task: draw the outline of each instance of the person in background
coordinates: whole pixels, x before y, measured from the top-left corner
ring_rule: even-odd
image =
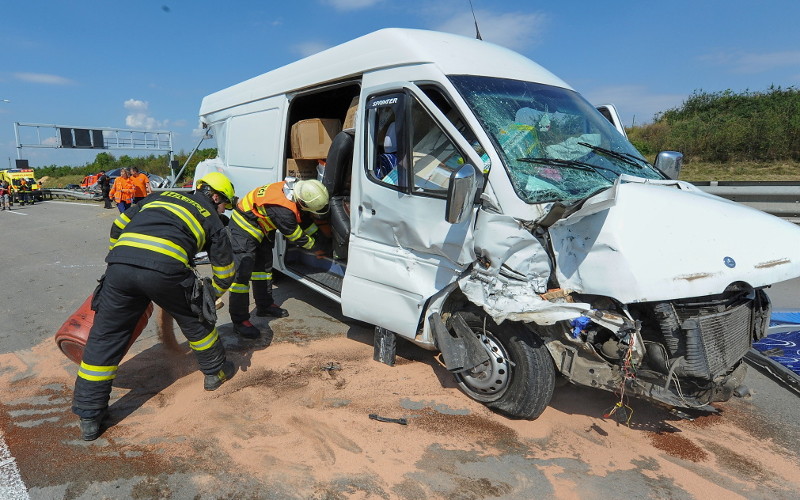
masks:
[[[110,237],[111,248],[105,260],[108,265],[92,300],[92,309],[96,312],[77,374],[73,397],[72,411],[79,417],[81,437],[86,441],[97,439],[102,432],[101,424],[107,412],[112,385],[136,324],[151,301],[160,307],[176,321],[187,339],[204,376],[204,390],[214,391],[235,374],[236,366],[226,359],[226,352],[213,321],[195,311],[192,291],[197,279],[193,271],[195,255],[200,251],[208,252],[213,274],[213,296],[220,297],[230,286],[234,276],[234,266],[229,237],[220,215],[232,207],[235,197],[234,186],[224,174],[214,172],[199,178],[194,193],[167,192],[152,195],[119,216],[111,226]]]
[[[134,166],[130,168],[130,179],[133,185],[134,190],[133,197],[133,203],[137,203],[152,192],[152,189],[148,177],[139,171],[138,167]]]
[[[3,179],[0,183],[0,210],[10,210],[10,187],[8,183]]]
[[[31,197],[31,187],[24,178],[19,181],[18,189],[20,198],[20,205],[23,206],[27,203],[28,204],[32,204]]]
[[[111,199],[109,195],[111,187],[109,178],[106,174],[105,170],[101,170],[98,174],[97,180],[96,182],[100,189],[104,204],[104,208],[109,209],[113,208],[111,204]]]
[[[322,183],[315,179],[290,182],[282,181],[262,186],[251,191],[240,199],[233,212],[229,226],[236,267],[236,273],[230,289],[229,311],[236,333],[247,339],[257,339],[261,333],[250,321],[249,303],[251,279],[258,316],[286,317],[288,312],[273,302],[272,285],[272,268],[275,231],[279,231],[289,242],[316,253],[319,258],[321,251],[313,235],[317,230],[316,224],[311,223],[303,230],[300,223],[305,223],[301,212],[320,215],[325,212],[330,196]]]
[[[111,189],[109,194],[113,199],[120,213],[124,213],[131,205],[133,201],[134,188],[129,176],[129,170],[123,167],[120,172],[120,176],[116,178]]]

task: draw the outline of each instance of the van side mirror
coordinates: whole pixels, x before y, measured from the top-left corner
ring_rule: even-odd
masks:
[[[447,223],[456,224],[461,222],[473,206],[478,187],[478,176],[476,168],[470,164],[464,164],[458,170],[451,172],[446,203],[446,211],[445,215]]]
[[[657,156],[654,166],[671,179],[678,179],[683,161],[683,153],[672,151],[661,151]]]

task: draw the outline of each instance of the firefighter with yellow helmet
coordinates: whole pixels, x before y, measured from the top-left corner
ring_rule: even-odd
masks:
[[[272,268],[275,231],[280,232],[288,242],[308,250],[319,252],[320,243],[316,236],[317,228],[306,214],[323,215],[327,210],[329,195],[323,184],[316,180],[299,180],[271,183],[252,190],[241,198],[232,214],[229,226],[236,267],[236,275],[230,289],[229,312],[236,332],[243,337],[251,339],[258,338],[261,332],[250,321],[249,304],[251,281],[257,316],[288,317],[287,311],[274,303],[272,292]]]
[[[193,258],[199,251],[206,251],[212,268],[213,278],[209,287],[218,298],[230,287],[234,276],[234,264],[230,241],[221,214],[235,203],[234,187],[225,175],[214,171],[199,179],[194,192],[187,193],[167,191],[151,194],[119,215],[112,225],[110,235],[110,250],[106,258],[107,269],[94,294],[92,304],[95,315],[77,375],[73,400],[73,412],[79,416],[82,439],[95,440],[102,432],[101,424],[107,412],[112,384],[137,322],[151,301],[173,317],[186,337],[204,375],[204,389],[213,391],[234,374],[235,366],[226,359],[226,353],[215,327],[216,318],[200,307],[213,298],[211,293],[205,294],[206,301],[198,305],[194,292],[197,285]]]

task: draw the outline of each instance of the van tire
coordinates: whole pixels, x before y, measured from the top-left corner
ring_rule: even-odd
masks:
[[[539,337],[521,324],[506,322],[500,327],[490,318],[486,317],[484,338],[484,317],[472,314],[463,314],[464,318],[489,351],[500,355],[486,364],[470,371],[455,374],[456,380],[461,390],[471,398],[508,417],[532,420],[540,416],[552,398],[555,382],[555,370],[551,356]],[[507,362],[506,357],[514,364]]]

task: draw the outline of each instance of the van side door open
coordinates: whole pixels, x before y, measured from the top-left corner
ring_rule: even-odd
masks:
[[[364,128],[357,137],[352,186],[351,229],[347,269],[342,290],[342,307],[344,315],[382,326],[409,338],[415,336],[426,300],[458,277],[475,259],[472,237],[474,210],[458,224],[448,224],[445,216],[447,196],[452,173],[467,163],[483,168],[483,163],[473,148],[453,123],[422,90],[411,83],[365,89]]]

